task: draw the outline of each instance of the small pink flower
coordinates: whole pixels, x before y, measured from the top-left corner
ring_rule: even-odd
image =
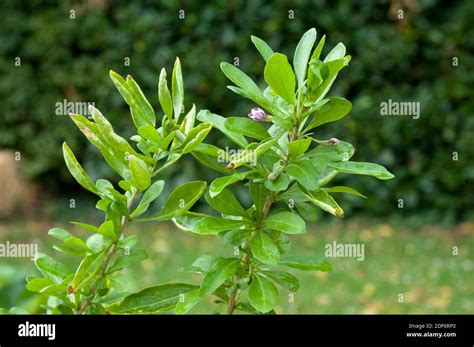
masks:
[[[266,121],[271,119],[271,117],[265,113],[262,109],[258,108],[252,108],[250,112],[248,113],[248,117],[257,122]]]

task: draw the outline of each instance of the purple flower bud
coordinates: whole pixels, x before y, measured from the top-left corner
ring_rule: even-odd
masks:
[[[267,115],[262,109],[258,108],[252,108],[250,112],[248,113],[248,117],[255,121],[259,122],[263,121],[267,121],[271,119],[271,116]]]

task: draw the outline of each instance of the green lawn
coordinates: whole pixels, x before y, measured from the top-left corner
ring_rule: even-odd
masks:
[[[352,258],[334,258],[328,260],[336,267],[331,273],[292,271],[300,278],[301,288],[292,298],[286,290],[280,289],[280,304],[276,313],[474,313],[474,225],[466,223],[450,230],[433,227],[425,227],[420,230],[412,230],[398,225],[380,224],[373,225],[365,221],[344,221],[317,224],[305,235],[295,235],[290,254],[316,255],[324,257],[325,244],[334,242],[341,243],[363,243],[365,248],[365,257],[363,261]],[[159,229],[151,225],[128,228],[127,233],[138,233],[143,247],[149,252],[150,258],[137,266],[126,270],[124,275],[129,277],[129,286],[136,290],[158,283],[182,281],[199,284],[199,278],[191,274],[177,271],[181,267],[189,266],[199,255],[208,253],[231,256],[233,250],[217,238],[191,235],[178,231],[171,225],[161,225]],[[36,271],[30,261],[4,258],[0,264],[0,306],[22,306],[35,312],[41,300],[22,291],[25,275],[37,275]],[[190,312],[197,313],[222,312],[220,307],[206,299]],[[46,243],[40,245],[40,251],[53,255],[58,252],[50,249],[50,240],[44,231],[34,237]],[[14,226],[14,232],[7,233],[20,241],[31,230],[22,226]],[[453,255],[453,246],[458,247],[459,255]],[[2,240],[7,240],[4,229],[1,235]]]

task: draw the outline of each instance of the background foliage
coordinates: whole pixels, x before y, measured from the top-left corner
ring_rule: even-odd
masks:
[[[156,108],[158,104],[156,89],[160,66],[171,69],[175,56],[180,56],[185,76],[186,107],[208,108],[219,114],[234,116],[246,114],[253,104],[238,97],[225,88],[228,82],[218,68],[221,61],[233,62],[237,56],[241,68],[255,78],[264,66],[249,38],[252,33],[264,39],[274,48],[289,54],[303,32],[315,25],[319,37],[327,33],[327,48],[342,40],[353,58],[331,93],[344,96],[353,103],[352,114],[341,122],[321,128],[320,138],[336,137],[349,140],[357,148],[356,159],[377,162],[388,167],[397,178],[382,185],[375,180],[354,181],[353,186],[373,197],[359,206],[363,211],[382,216],[395,212],[404,217],[417,214],[419,221],[454,222],[465,219],[474,205],[474,177],[472,132],[474,128],[472,89],[473,85],[474,9],[468,0],[447,4],[433,0],[417,1],[366,1],[362,2],[309,0],[269,2],[263,1],[168,1],[158,4],[154,1],[36,1],[22,2],[7,0],[0,5],[0,11],[5,14],[1,22],[0,63],[0,112],[0,147],[21,151],[24,172],[51,187],[60,187],[59,182],[76,187],[62,160],[60,145],[66,138],[93,177],[103,176],[106,167],[98,165],[97,154],[85,141],[66,116],[55,115],[55,103],[64,101],[92,101],[100,108],[108,110],[107,115],[122,136],[131,135],[128,108],[112,85],[107,73],[109,69],[134,76]],[[410,117],[380,116],[380,101],[421,101],[421,117],[416,121]],[[178,181],[203,176],[190,159],[170,174]],[[405,199],[403,213],[396,208],[399,197]],[[398,9],[404,9],[403,21],[396,18]],[[459,67],[452,67],[453,56],[459,58]],[[21,57],[21,67],[14,67],[15,57]],[[452,161],[453,151],[459,152],[459,161]],[[184,10],[185,19],[179,19],[179,10]],[[130,57],[130,66],[124,66],[125,57]],[[70,19],[70,10],[75,10],[75,19]],[[294,19],[288,19],[290,10],[294,11]]]

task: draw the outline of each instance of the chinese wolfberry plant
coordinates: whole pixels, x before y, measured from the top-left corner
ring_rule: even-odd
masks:
[[[205,110],[196,115],[199,121],[211,123],[239,148],[231,154],[207,145],[207,152],[202,151],[196,155],[199,160],[224,174],[212,182],[205,196],[209,205],[221,215],[216,216],[188,212],[174,219],[176,224],[183,229],[202,235],[217,235],[234,248],[236,257],[217,257],[205,255],[197,259],[188,270],[203,275],[201,286],[188,292],[178,301],[176,312],[183,313],[189,310],[203,297],[214,294],[225,307],[230,315],[236,310],[255,313],[271,313],[278,302],[278,290],[276,284],[290,291],[296,291],[299,286],[298,278],[279,268],[286,267],[309,271],[332,271],[331,265],[312,256],[285,256],[290,246],[288,235],[306,233],[306,222],[315,222],[318,208],[340,218],[344,212],[333,197],[332,193],[348,193],[364,197],[354,189],[344,186],[330,186],[329,183],[338,173],[368,175],[384,180],[394,176],[383,167],[372,163],[349,161],[355,151],[352,145],[334,138],[328,140],[318,139],[315,131],[319,126],[341,119],[349,113],[352,103],[341,97],[325,97],[340,71],[351,61],[342,42],[337,44],[324,59],[320,58],[325,40],[324,35],[313,51],[313,46],[316,40],[316,29],[311,29],[305,33],[296,47],[292,67],[284,54],[275,52],[261,39],[252,36],[252,41],[266,62],[263,74],[267,86],[263,92],[250,77],[233,65],[226,63],[221,64],[222,71],[235,85],[227,87],[239,95],[256,103],[261,108],[254,108],[247,117],[222,117]],[[253,203],[249,208],[243,207],[229,188],[239,181],[244,183]]]
[[[193,152],[207,135],[213,125],[207,122],[195,126],[196,110],[194,105],[185,116],[183,101],[183,81],[179,58],[173,68],[171,94],[168,88],[165,69],[161,71],[158,87],[158,98],[164,113],[160,127],[156,128],[156,119],[154,110],[132,77],[123,78],[115,72],[110,72],[111,79],[130,108],[132,119],[138,133],[130,138],[136,145],[136,149],[126,140],[115,133],[112,126],[96,108],[89,107],[93,121],[82,115],[71,115],[72,120],[87,138],[101,153],[106,162],[121,178],[117,186],[104,179],[99,179],[94,183],[79,163],[67,143],[63,145],[64,158],[69,171],[81,186],[98,196],[97,208],[104,213],[104,222],[97,226],[76,222],[72,224],[93,233],[86,241],[61,228],[50,229],[49,234],[61,242],[53,247],[59,251],[77,256],[82,259],[74,271],[46,254],[38,254],[35,264],[44,277],[28,279],[27,289],[48,295],[48,301],[45,307],[48,313],[58,313],[155,312],[173,308],[179,295],[195,287],[190,285],[177,283],[149,288],[135,295],[128,295],[124,281],[120,276],[120,270],[147,258],[147,252],[137,245],[137,235],[125,235],[125,225],[135,221],[165,221],[176,217],[190,209],[204,192],[207,183],[203,181],[189,182],[175,188],[170,194],[160,211],[146,218],[139,219],[163,191],[165,182],[159,178],[161,172],[178,161],[183,155]],[[162,300],[150,302],[150,297],[158,297]]]
[[[252,36],[252,41],[265,60],[264,77],[268,87],[262,92],[252,79],[233,65],[221,63],[222,72],[236,85],[227,88],[259,105],[245,117],[222,117],[202,109],[197,115],[194,105],[185,116],[183,101],[183,82],[179,60],[175,64],[172,76],[172,92],[169,92],[164,68],[161,73],[158,86],[159,101],[164,112],[160,127],[156,128],[155,112],[131,76],[124,79],[113,71],[110,76],[128,105],[138,134],[131,137],[135,147],[115,133],[111,125],[96,108],[90,108],[93,121],[77,114],[70,116],[90,142],[97,147],[108,164],[121,178],[117,186],[101,178],[94,184],[65,143],[63,148],[66,164],[74,178],[85,188],[98,196],[97,208],[104,212],[104,222],[97,226],[73,222],[77,226],[93,233],[86,241],[60,228],[52,228],[48,234],[62,241],[54,249],[81,257],[77,270],[72,270],[47,255],[41,254],[36,258],[36,265],[44,277],[28,279],[27,289],[48,295],[47,313],[155,313],[173,310],[184,314],[203,298],[212,295],[226,307],[226,312],[230,314],[236,310],[254,313],[271,313],[278,302],[278,285],[292,291],[298,290],[299,280],[288,272],[280,270],[280,266],[310,271],[331,271],[331,265],[312,256],[286,256],[290,245],[288,235],[306,233],[306,222],[315,222],[318,208],[341,218],[344,212],[331,195],[337,193],[362,194],[347,186],[327,186],[338,173],[370,175],[380,179],[389,179],[394,176],[378,164],[349,161],[355,151],[351,144],[333,138],[328,140],[313,138],[315,128],[340,119],[349,113],[352,104],[344,98],[326,96],[338,73],[351,59],[345,55],[345,46],[340,42],[322,61],[320,57],[325,41],[324,35],[313,52],[316,35],[315,28],[305,33],[296,48],[292,68],[285,55],[275,52],[261,39]],[[217,235],[234,248],[234,257],[200,256],[186,271],[204,276],[199,286],[181,283],[161,284],[130,295],[120,279],[120,270],[147,258],[146,251],[138,247],[136,235],[124,235],[125,225],[135,221],[161,221],[172,220],[179,228],[199,235]],[[188,152],[201,163],[223,174],[211,183],[207,192],[205,182],[189,182],[173,189],[159,212],[140,218],[162,192],[165,182],[158,175]],[[213,126],[239,147],[229,153],[203,141]],[[246,209],[231,191],[231,185],[242,181],[253,204]],[[204,192],[206,201],[219,215],[190,212],[191,208]],[[202,122],[195,127],[195,118]]]

